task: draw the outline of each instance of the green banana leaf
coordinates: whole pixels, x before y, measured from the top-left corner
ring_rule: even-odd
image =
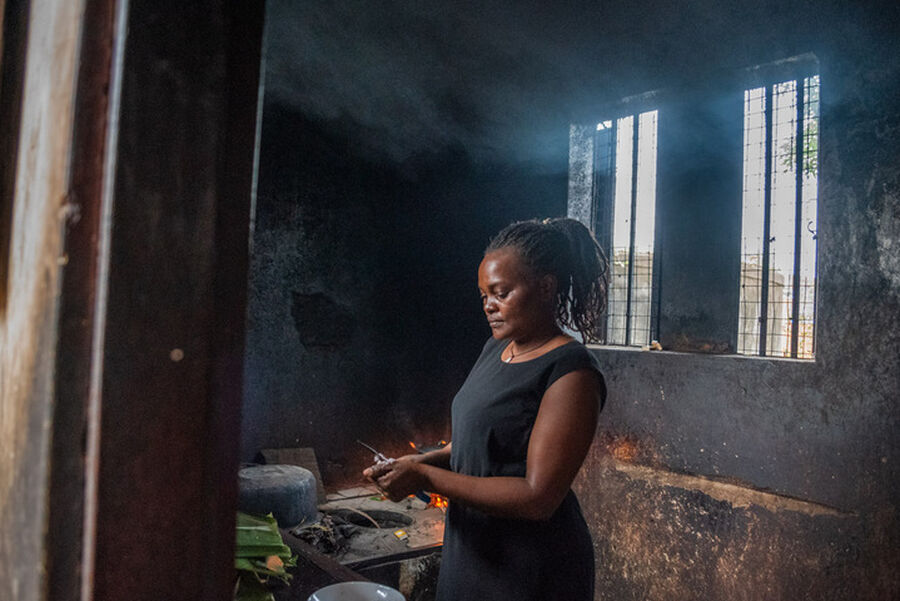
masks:
[[[266,557],[274,555],[278,556],[284,560],[292,555],[290,548],[285,545],[269,545],[265,546],[252,546],[236,547],[235,553],[235,557]]]
[[[287,576],[289,578],[291,574],[287,574],[284,568],[296,566],[296,561],[295,557],[291,562],[285,562],[283,568],[274,570],[267,567],[265,559],[235,558],[235,568],[238,570],[243,570],[262,575],[270,576],[283,577]]]
[[[283,559],[292,557],[291,550],[284,543],[275,520],[270,514],[266,516],[255,516],[244,513],[238,511],[237,516],[236,549],[236,557],[264,557],[272,555],[277,555]]]
[[[238,512],[235,553],[235,567],[238,573],[238,583],[235,595],[235,601],[275,601],[266,584],[269,577],[275,577],[287,583],[292,576],[284,568],[296,566],[297,558],[284,543],[276,521],[271,515],[259,516]],[[266,560],[271,556],[277,556],[283,565],[271,569]]]
[[[237,517],[237,527],[236,546],[239,548],[251,546],[283,546],[283,541],[276,522],[271,515],[260,517],[238,512]]]
[[[235,601],[274,601],[274,596],[264,583],[251,576],[249,577],[241,576],[234,597]]]

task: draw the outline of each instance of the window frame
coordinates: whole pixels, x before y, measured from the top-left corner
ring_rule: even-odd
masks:
[[[607,297],[607,312],[598,333],[606,345],[624,347],[642,347],[658,337],[659,325],[659,255],[657,251],[659,244],[655,206],[657,201],[658,181],[655,175],[652,195],[654,207],[653,226],[653,249],[650,264],[650,292],[647,340],[635,342],[633,337],[635,329],[635,317],[632,313],[635,273],[636,212],[638,199],[640,141],[640,126],[641,116],[656,111],[652,104],[653,93],[634,99],[626,99],[623,103],[625,110],[615,110],[616,116],[598,122],[593,131],[593,169],[591,197],[592,208],[590,226],[611,264],[614,259],[614,209],[616,202],[616,170],[618,135],[618,121],[632,117],[631,148],[630,199],[628,265],[625,276],[626,288],[624,323],[624,342],[609,342],[610,301]],[[602,165],[602,151],[600,139],[602,130],[612,137],[605,145],[612,150],[606,154],[606,166]],[[598,124],[611,121],[611,128],[601,130]],[[658,147],[654,146],[653,161],[657,162]]]
[[[610,248],[610,232],[604,231],[603,222],[608,222],[612,206],[598,203],[598,187],[604,184],[598,176],[596,160],[597,151],[596,130],[598,123],[651,110],[659,110],[659,132],[663,131],[667,108],[678,106],[686,100],[708,94],[729,97],[739,93],[742,102],[744,91],[772,82],[800,79],[821,73],[819,61],[813,53],[808,53],[727,73],[711,73],[704,79],[629,97],[619,101],[600,105],[592,114],[600,117],[570,125],[569,167],[567,213],[593,230],[605,252]],[[735,287],[730,307],[722,307],[719,317],[710,321],[710,329],[723,335],[726,329],[730,331],[728,340],[710,342],[701,336],[691,339],[692,331],[686,337],[680,332],[670,332],[668,298],[665,288],[673,288],[661,271],[670,269],[661,258],[667,251],[664,244],[667,237],[675,238],[671,217],[666,214],[680,207],[667,196],[659,193],[668,185],[661,169],[667,150],[659,139],[656,159],[658,167],[654,232],[653,291],[650,339],[662,341],[667,350],[746,357],[750,358],[759,356],[738,353],[740,286],[741,282],[743,186],[732,187],[733,178],[729,177],[728,214],[716,216],[721,221],[715,226],[730,231],[726,259],[734,266],[727,269],[735,271],[720,282]],[[738,176],[738,181],[743,181],[743,154],[722,158]],[[743,113],[739,111],[732,116],[737,124],[737,138],[732,141],[733,133],[728,134],[728,140],[743,149]],[[601,344],[613,349],[631,350],[636,347],[607,343],[605,319]],[[786,357],[766,355],[767,359],[790,359]],[[817,292],[820,286],[818,271],[815,286]],[[816,195],[816,203],[821,207],[820,193]],[[669,344],[663,337],[670,341],[674,338],[679,342]],[[813,328],[817,330],[819,324],[813,321]],[[818,264],[818,247],[815,256]]]
[[[817,78],[815,84],[820,99],[821,85],[819,63],[813,56],[803,56],[804,60],[790,59],[775,64],[776,70],[761,73],[755,69],[752,85],[745,85],[745,95],[756,89],[763,89],[764,144],[763,203],[763,231],[761,241],[760,286],[757,317],[757,343],[755,352],[742,351],[741,335],[754,336],[742,331],[746,318],[740,313],[745,303],[741,302],[737,327],[738,342],[735,353],[745,356],[815,360],[816,344],[818,286],[818,261],[817,222],[811,233],[816,246],[812,254],[813,269],[812,290],[811,347],[810,356],[799,356],[800,328],[801,254],[804,196],[803,169],[807,131],[805,125],[807,80]],[[793,81],[796,107],[793,137],[794,164],[799,167],[794,170],[794,219],[793,236],[790,242],[792,247],[791,296],[790,312],[786,318],[791,327],[788,344],[788,355],[771,353],[769,326],[770,291],[772,227],[773,177],[775,172],[774,107],[775,87]],[[818,175],[817,171],[815,203],[818,215]],[[791,71],[786,71],[782,62],[793,63]],[[822,113],[820,108],[816,119],[817,127]],[[742,269],[745,255],[743,247],[741,251]],[[742,195],[742,220],[745,209]],[[744,234],[742,222],[742,246]],[[740,285],[743,289],[743,273]],[[816,136],[821,134],[817,128]]]

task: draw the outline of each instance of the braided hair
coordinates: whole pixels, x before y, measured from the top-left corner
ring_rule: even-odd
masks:
[[[608,262],[601,248],[592,234],[582,223],[570,218],[556,218],[516,222],[504,228],[490,242],[484,254],[502,249],[511,248],[517,251],[527,266],[537,275],[553,275],[558,283],[556,303],[556,318],[559,325],[578,331],[585,342],[595,342],[600,340],[602,320],[606,305]]]

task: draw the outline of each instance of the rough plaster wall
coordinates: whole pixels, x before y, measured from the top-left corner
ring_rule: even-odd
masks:
[[[567,216],[579,221],[589,228],[593,226],[591,222],[592,214],[593,176],[594,139],[595,127],[573,124],[570,128],[569,171],[569,179]]]
[[[54,348],[62,221],[70,216],[65,212],[76,54],[83,3],[79,2],[38,0],[31,3],[30,28],[23,98],[22,122],[13,213],[9,296],[6,315],[0,316],[0,598],[24,601],[42,598],[43,560],[43,538],[46,527],[46,504]]]
[[[824,600],[866,598],[859,589],[859,562],[864,534],[855,516],[765,493],[757,493],[754,499],[745,498],[740,486],[718,484],[718,491],[702,487],[710,481],[634,468],[629,462],[616,462],[607,455],[592,455],[595,477],[603,480],[603,486],[590,489],[590,500],[584,512],[592,525],[598,566],[596,598],[622,601],[685,599],[752,601],[791,599]]]
[[[698,589],[712,599],[750,599],[760,589],[759,598],[846,599],[882,599],[897,591],[896,487],[895,410],[877,408],[889,398],[858,387],[856,378],[841,383],[839,374],[827,376],[815,365],[789,361],[767,361],[748,358],[691,356],[662,352],[596,350],[607,372],[610,395],[601,425],[602,432],[583,470],[578,493],[589,518],[603,568],[598,571],[599,598],[692,599]],[[696,474],[729,486],[716,493],[681,475]],[[741,525],[723,542],[717,533],[723,519]],[[617,458],[624,468],[610,469],[610,458]],[[708,505],[719,507],[718,513],[710,513]]]
[[[328,437],[309,436],[324,424],[335,424],[358,433],[366,419],[363,408],[355,408],[355,399],[380,400],[391,387],[392,374],[387,372],[381,380],[367,370],[377,359],[377,349],[384,348],[383,341],[373,339],[371,303],[376,281],[363,275],[376,272],[381,261],[378,249],[371,248],[366,240],[384,230],[384,218],[375,200],[379,183],[369,172],[345,170],[336,175],[326,161],[334,156],[318,157],[301,149],[285,150],[272,127],[276,119],[264,116],[262,163],[251,269],[245,388],[247,392],[243,420],[245,457],[250,460],[259,449],[269,447],[316,446],[327,474],[329,458],[336,460],[343,450]],[[312,171],[320,174],[320,179],[311,185],[301,180]],[[339,175],[350,180],[343,191],[334,179]],[[294,408],[308,402],[316,409],[308,413]],[[347,375],[339,380],[330,376],[336,372]],[[329,381],[325,387],[318,384],[320,378]]]
[[[418,156],[412,165],[381,164],[358,156],[354,137],[342,135],[340,123],[308,119],[290,107],[268,102],[264,108],[258,197],[250,280],[242,440],[244,460],[251,460],[262,447],[314,446],[327,484],[354,483],[370,455],[354,442],[357,437],[389,454],[409,453],[408,441],[429,445],[449,436],[449,403],[489,334],[475,293],[477,267],[490,236],[512,219],[558,214],[564,210],[565,163],[560,160],[554,174],[524,166],[516,169],[471,164],[465,155],[453,150]]]
[[[900,83],[896,46],[863,36],[842,38],[836,25],[828,44],[817,47],[822,65],[822,137],[820,145],[817,353],[815,362],[596,349],[609,379],[609,401],[600,426],[602,434],[586,464],[579,487],[599,553],[598,599],[695,599],[701,590],[704,599],[888,599],[900,596],[900,528],[897,499],[900,492],[900,410],[897,405],[900,364],[900,298],[897,286],[900,155],[894,142],[900,122],[896,106]],[[798,499],[810,504],[800,511],[778,512],[757,501],[743,504],[737,499],[760,489],[781,500]],[[736,487],[719,499],[684,482],[681,474],[695,474],[733,483]],[[611,456],[630,466],[643,466],[653,477],[610,467]],[[833,515],[810,512],[809,507],[831,508]]]

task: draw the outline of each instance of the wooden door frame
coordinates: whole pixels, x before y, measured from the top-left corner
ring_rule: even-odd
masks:
[[[162,2],[146,0],[86,0],[76,91],[69,204],[76,213],[64,223],[65,264],[60,289],[46,551],[46,598],[52,600],[227,599],[231,596],[250,223],[264,6],[264,2]]]

